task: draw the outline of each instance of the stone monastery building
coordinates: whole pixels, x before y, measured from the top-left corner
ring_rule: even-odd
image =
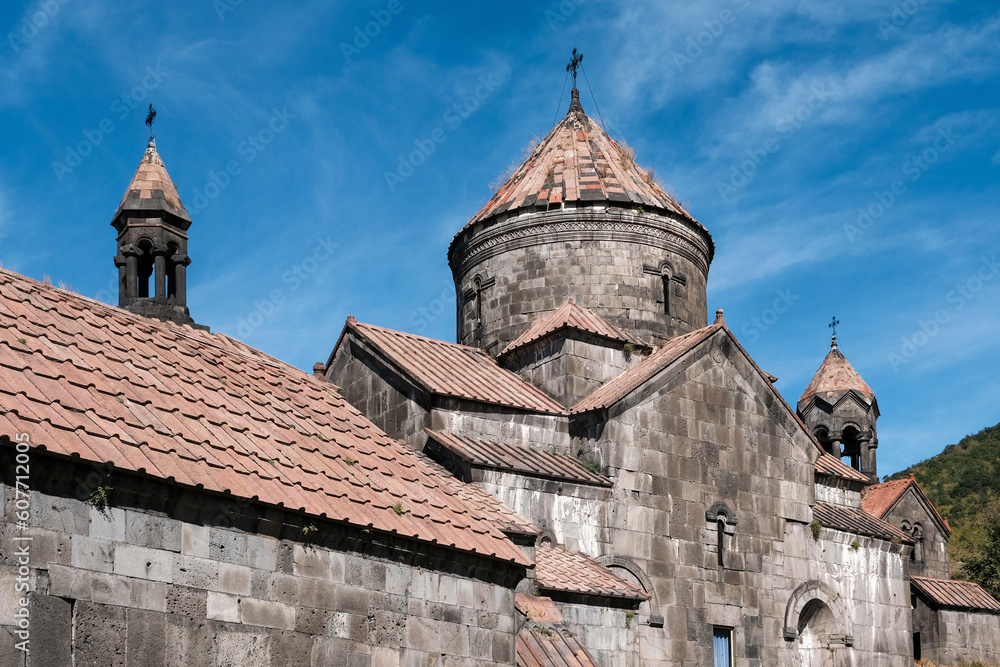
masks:
[[[975,584],[948,580],[948,526],[913,479],[878,484],[875,394],[838,349],[836,340],[795,407],[789,406],[727,327],[720,309],[709,322],[705,290],[715,246],[710,234],[584,112],[575,87],[568,112],[508,181],[456,236],[447,253],[458,297],[457,343],[433,340],[348,319],[326,360],[307,374],[225,335],[195,324],[186,306],[187,235],[191,222],[152,140],[113,218],[120,280],[118,309],[0,269],[0,447],[3,501],[0,545],[0,664],[16,666],[420,666],[696,667],[907,666],[918,656],[950,664],[974,658],[1000,662],[1000,604]]]

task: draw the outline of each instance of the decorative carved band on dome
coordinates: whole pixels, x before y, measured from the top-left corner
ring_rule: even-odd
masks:
[[[464,275],[474,266],[487,259],[502,253],[525,247],[555,242],[594,240],[617,241],[649,246],[676,253],[691,262],[707,276],[710,260],[710,242],[696,230],[680,221],[660,215],[622,211],[615,212],[573,209],[529,214],[508,220],[486,229],[469,229],[464,234],[465,238],[454,245],[449,260],[456,275]]]

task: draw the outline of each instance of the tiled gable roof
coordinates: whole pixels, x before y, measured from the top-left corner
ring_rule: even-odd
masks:
[[[860,482],[867,483],[870,481],[868,476],[847,465],[832,455],[824,451],[819,457],[815,464],[815,469],[817,473],[829,476]]]
[[[1000,603],[974,582],[937,579],[911,575],[910,580],[913,588],[931,601],[935,606],[988,612],[1000,615]]]
[[[529,620],[542,623],[559,623],[563,622],[564,618],[561,612],[551,598],[542,596],[535,596],[522,593],[515,593],[515,606],[517,610],[524,614]]]
[[[885,482],[871,486],[866,492],[862,500],[863,509],[874,516],[881,518],[909,487],[912,479],[902,479]]]
[[[820,521],[822,526],[860,535],[875,537],[886,540],[897,539],[906,543],[913,543],[913,540],[899,529],[884,521],[872,516],[863,510],[844,506],[824,503],[818,503],[813,508],[814,518]]]
[[[476,348],[427,338],[358,322],[352,317],[347,320],[345,332],[352,332],[374,347],[414,381],[431,393],[517,408],[540,413],[564,414],[564,407],[540,390],[500,366],[484,352]],[[338,348],[344,339],[342,335]]]
[[[908,490],[912,488],[918,499],[930,509],[932,519],[943,529],[946,534],[950,534],[950,527],[945,518],[941,516],[914,478],[910,477],[906,479],[893,480],[874,485],[867,489],[862,499],[862,508],[870,514],[882,519],[902,497]]]
[[[133,178],[126,191],[114,217],[115,222],[121,216],[131,214],[137,217],[166,213],[174,217],[174,221],[185,230],[190,225],[191,219],[179,197],[176,187],[170,178],[164,164],[151,140]]]
[[[714,324],[671,339],[661,348],[636,365],[601,387],[572,407],[572,413],[577,414],[610,407],[647,382],[687,352],[722,328],[722,324]]]
[[[834,403],[845,393],[852,390],[858,393],[869,405],[876,395],[837,347],[836,339],[834,339],[831,349],[800,398],[798,403],[800,410],[807,401],[816,395],[829,403]]]
[[[586,308],[577,305],[571,298],[567,303],[547,316],[539,320],[523,334],[508,345],[498,356],[503,357],[517,349],[543,338],[564,328],[571,328],[613,341],[632,344],[641,347],[649,347],[642,341],[605,320]]]
[[[636,164],[634,152],[617,143],[587,115],[576,103],[510,178],[472,219],[470,225],[504,212],[525,208],[543,208],[570,202],[600,203],[607,202],[644,207],[694,219],[687,211],[658,185],[652,177]]]
[[[577,460],[565,455],[551,453],[534,449],[440,431],[425,429],[426,433],[435,441],[460,458],[477,467],[484,467],[585,484],[604,486],[612,486],[611,480],[586,468]]]
[[[466,503],[403,444],[388,437],[350,406],[331,384],[304,373],[224,335],[147,319],[0,269],[0,434],[28,433],[39,449],[96,463],[110,462],[122,470],[210,492],[224,493],[454,549],[529,566],[531,561],[504,536],[487,515]]]
[[[599,667],[578,637],[572,632],[548,630],[543,632],[533,627],[524,627],[517,636],[517,667]]]
[[[422,452],[414,452],[415,456],[427,464],[430,472],[438,477],[444,485],[450,488],[462,501],[488,518],[503,532],[508,535],[512,534],[534,536],[540,535],[542,530],[520,515],[515,512],[494,496],[476,484],[466,483],[456,478],[442,466]]]
[[[536,569],[536,584],[540,590],[595,596],[636,600],[648,600],[649,596],[645,591],[617,575],[598,561],[585,554],[558,547],[540,545],[535,551]]]

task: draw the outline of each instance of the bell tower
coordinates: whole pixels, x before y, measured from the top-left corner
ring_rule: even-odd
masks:
[[[838,348],[837,335],[833,333],[830,351],[797,403],[797,413],[827,452],[838,458],[848,458],[851,466],[866,475],[874,482],[878,482],[876,451],[878,443],[876,427],[879,411],[874,392],[861,377]]]
[[[187,231],[192,221],[180,199],[151,136],[145,153],[111,223],[118,233],[115,263],[119,270],[119,306],[137,314],[181,324],[194,324],[186,305],[186,269],[190,262],[187,252]]]

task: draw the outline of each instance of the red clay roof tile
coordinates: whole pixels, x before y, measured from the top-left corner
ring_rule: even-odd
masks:
[[[649,596],[645,591],[617,575],[598,561],[582,553],[568,550],[563,548],[540,545],[536,550],[536,582],[539,589],[545,591],[555,591],[587,595],[638,600],[648,600]]]
[[[819,457],[814,465],[815,471],[820,474],[855,481],[867,483],[870,481],[868,476],[847,465],[832,455],[824,451]]]
[[[552,130],[511,177],[473,218],[470,225],[500,213],[526,207],[547,207],[550,203],[579,201],[594,202],[611,202],[640,205],[693,219],[685,209],[659,186],[653,178],[635,163],[634,151],[617,143],[576,105]]]
[[[629,343],[641,347],[649,347],[645,343],[571,300],[547,316],[539,320],[523,334],[508,345],[498,356],[502,357],[509,354],[515,350],[565,328],[570,328],[589,333],[606,339],[623,343]]]
[[[936,508],[913,477],[905,479],[888,481],[870,486],[864,493],[862,500],[862,508],[870,514],[878,518],[884,518],[901,497],[911,488],[919,500],[923,501],[932,513],[932,518],[936,520],[946,533],[950,534],[950,527],[945,519],[937,512]]]
[[[818,503],[813,507],[814,518],[820,521],[823,526],[855,534],[875,537],[887,540],[898,539],[903,542],[912,544],[913,540],[899,529],[884,521],[874,517],[861,509],[823,503]]]
[[[28,431],[34,444],[51,452],[97,462],[111,461],[116,467],[212,491],[256,496],[263,502],[306,511],[408,537],[531,567],[532,563],[500,530],[514,520],[489,502],[446,481],[403,444],[388,438],[345,401],[334,387],[225,336],[185,326],[149,320],[0,269],[0,327],[7,332],[36,331],[35,337],[14,333],[0,337],[0,428],[5,435]],[[402,517],[391,508],[401,502]],[[420,478],[420,484],[405,483],[404,479]]]
[[[151,210],[164,211],[176,217],[185,230],[192,220],[180,199],[175,186],[169,176],[162,160],[156,150],[154,141],[150,140],[142,159],[126,191],[115,215],[116,220],[122,215],[130,212],[141,213]]]
[[[552,414],[564,414],[564,407],[540,390],[500,366],[484,352],[476,348],[445,342],[356,322],[353,318],[348,318],[344,333],[351,332],[374,347],[414,381],[433,394],[456,397],[486,403],[513,407],[529,411]],[[343,335],[337,347],[343,344]]]
[[[473,466],[504,470],[584,484],[611,486],[611,480],[586,468],[578,461],[568,456],[487,440],[479,439],[447,432],[425,429],[426,433],[438,443]]]
[[[648,381],[687,352],[722,328],[722,324],[714,324],[670,339],[663,347],[597,390],[573,406],[571,413],[578,414],[609,407],[625,397]]]
[[[931,601],[934,606],[987,612],[996,614],[1000,614],[1000,603],[974,582],[937,579],[911,575],[911,587]]]
[[[578,637],[572,633],[565,631],[561,632],[549,630],[543,633],[532,627],[526,627],[517,635],[517,667],[598,667],[596,663]]]
[[[564,617],[550,597],[536,596],[520,593],[516,593],[515,598],[515,607],[530,620],[541,623],[563,623]]]
[[[801,410],[803,404],[816,395],[832,404],[848,391],[855,391],[869,403],[875,398],[874,393],[840,351],[834,338],[829,352],[800,398],[798,404]]]

